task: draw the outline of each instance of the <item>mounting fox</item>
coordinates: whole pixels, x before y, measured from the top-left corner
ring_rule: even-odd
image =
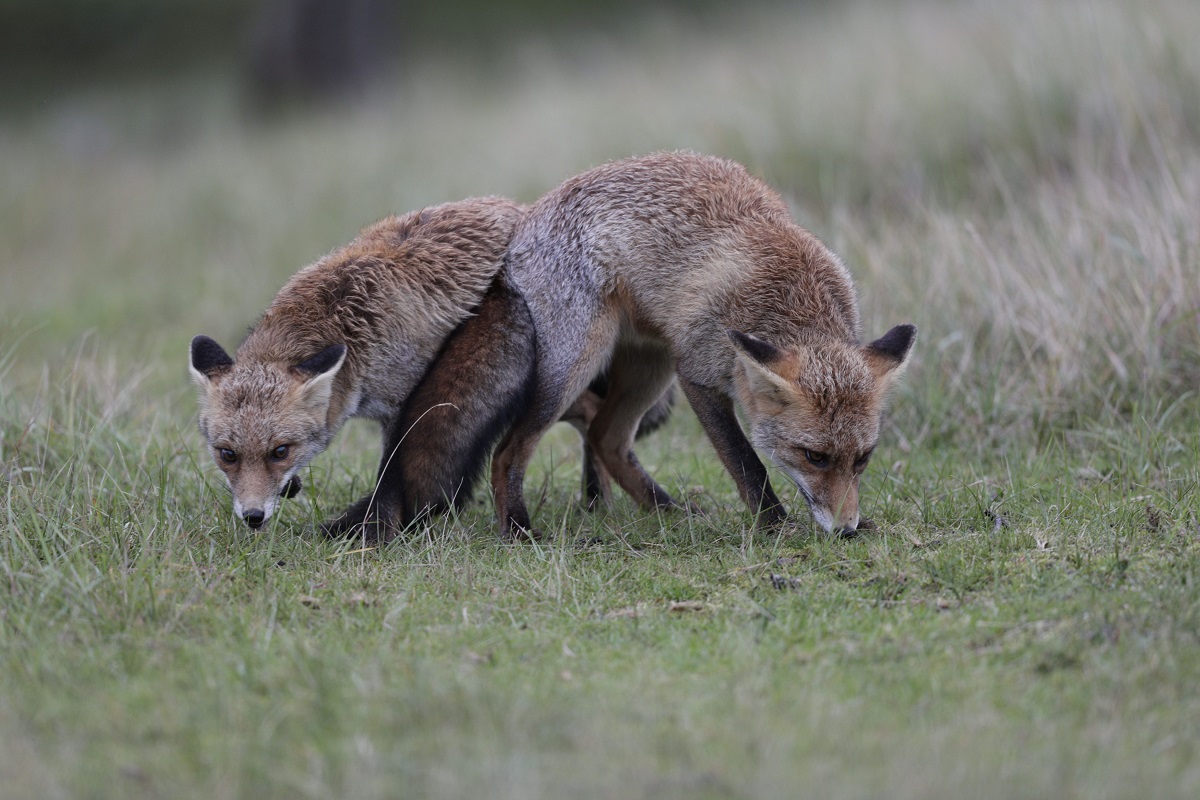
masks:
[[[491,478],[501,533],[515,538],[533,535],[522,487],[526,467],[543,432],[566,412],[570,416],[582,390],[607,367],[607,394],[589,416],[587,442],[606,472],[643,507],[672,507],[677,502],[643,470],[631,448],[644,412],[662,395],[674,373],[743,499],[762,523],[777,524],[787,518],[754,448],[758,448],[794,481],[818,524],[829,532],[848,533],[859,525],[858,483],[879,438],[880,419],[888,394],[907,364],[916,333],[914,325],[898,325],[872,343],[862,345],[855,289],[846,267],[815,236],[794,223],[780,196],[733,161],[687,153],[665,153],[609,163],[572,178],[537,202],[519,224],[505,260],[508,276],[527,304],[536,334],[537,369],[532,401],[493,455]],[[750,435],[748,441],[735,416],[735,404],[745,413]]]
[[[373,491],[323,528],[335,536],[363,523],[371,535],[389,538],[426,509],[439,510],[466,500],[490,448],[527,402],[535,356],[533,334],[526,305],[500,272],[504,253],[524,209],[508,200],[484,198],[436,206],[369,225],[353,242],[301,270],[283,287],[232,358],[212,338],[196,336],[190,346],[190,370],[200,394],[199,426],[232,491],[234,510],[253,530],[263,526],[275,510],[279,496],[290,497],[300,490],[298,471],[323,450],[350,416],[376,419],[383,427],[383,448],[378,483]],[[506,345],[481,351],[476,345],[483,336]],[[425,374],[435,358],[444,368]],[[457,390],[467,380],[474,391]]]

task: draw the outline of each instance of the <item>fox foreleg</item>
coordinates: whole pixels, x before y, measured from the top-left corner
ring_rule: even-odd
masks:
[[[723,464],[733,479],[743,500],[756,515],[757,524],[768,527],[778,526],[786,521],[786,511],[771,487],[767,471],[740,427],[730,398],[717,390],[680,378],[683,390]]]

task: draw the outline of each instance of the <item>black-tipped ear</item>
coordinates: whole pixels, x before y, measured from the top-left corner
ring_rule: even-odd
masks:
[[[233,360],[228,354],[215,340],[203,335],[198,335],[193,338],[190,347],[190,364],[193,372],[202,377],[207,378],[216,372],[226,369],[233,366]]]
[[[294,366],[296,370],[310,376],[316,376],[326,373],[338,366],[345,354],[347,349],[344,344],[334,344]]]
[[[783,351],[771,344],[751,335],[732,329],[727,329],[727,334],[736,347],[761,364],[767,365],[777,361],[782,357]]]
[[[866,346],[868,353],[886,362],[891,362],[892,368],[904,363],[915,340],[917,331],[916,326],[909,324],[902,324],[894,327],[881,337]]]

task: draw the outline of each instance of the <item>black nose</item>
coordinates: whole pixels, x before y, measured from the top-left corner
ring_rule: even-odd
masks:
[[[265,513],[260,509],[251,509],[244,512],[243,516],[244,520],[251,529],[257,530],[265,523]]]

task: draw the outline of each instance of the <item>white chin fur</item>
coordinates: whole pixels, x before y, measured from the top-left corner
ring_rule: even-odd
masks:
[[[264,502],[261,508],[264,515],[264,523],[271,518],[277,504],[275,498],[270,498]],[[239,520],[244,518],[246,507],[236,495],[233,499],[233,509],[236,516]]]
[[[804,497],[812,515],[817,524],[828,533],[832,533],[834,529],[834,522],[833,515],[826,509],[817,506],[810,500],[812,493],[801,475],[797,472],[784,466],[780,465],[785,472],[794,482]]]
[[[816,522],[828,533],[832,533],[834,528],[834,523],[832,515],[827,510],[810,505],[811,512]]]

